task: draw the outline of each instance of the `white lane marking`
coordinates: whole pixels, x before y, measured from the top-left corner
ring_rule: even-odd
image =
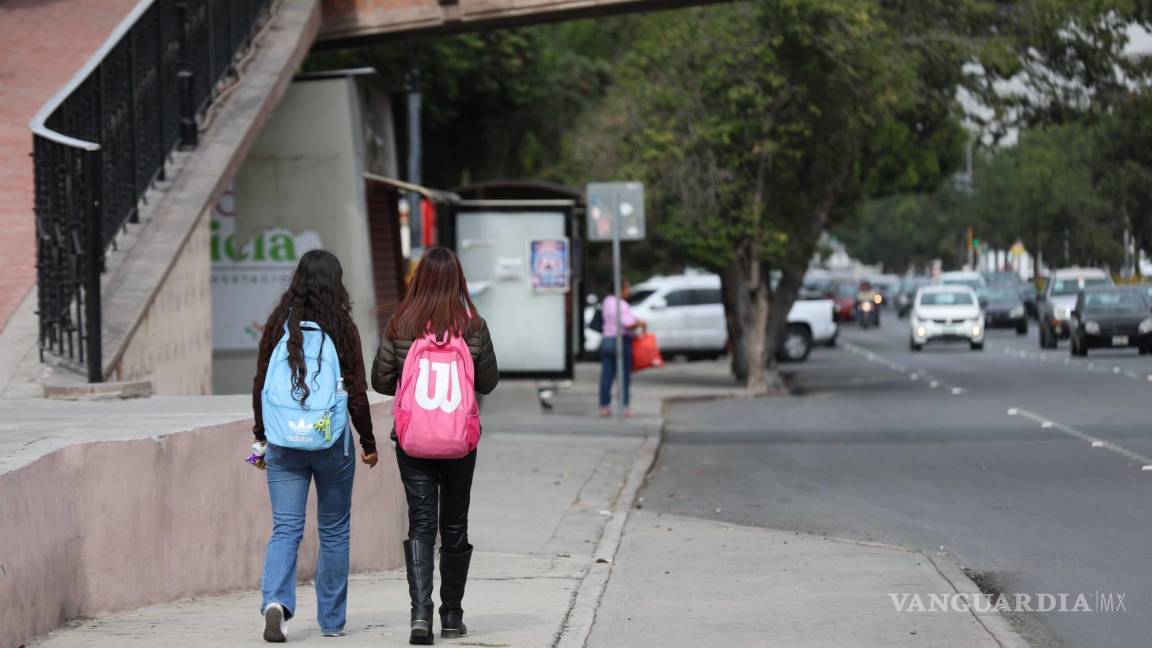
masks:
[[[898,373],[907,374],[910,381],[926,383],[928,387],[934,389],[942,387],[951,390],[952,395],[961,395],[964,390],[937,379],[921,369],[913,371],[907,366],[891,360],[880,354],[847,341],[842,341],[838,344],[845,350],[871,362],[884,366]]]
[[[1005,346],[1001,348],[1007,353],[1021,358],[1030,359],[1043,362],[1047,362],[1054,359],[1051,355],[1040,352],[1033,352],[1010,346]],[[1110,373],[1123,376],[1133,380],[1152,382],[1152,374],[1143,374],[1130,370],[1126,370],[1121,366],[1113,366]],[[1109,372],[1107,367],[1097,367],[1095,362],[1088,362],[1084,365],[1076,364],[1075,366],[1091,373]],[[1071,358],[1066,357],[1061,360],[1064,365],[1072,365],[1076,361]]]
[[[1152,458],[1140,454],[1119,445],[1083,432],[1072,427],[1047,418],[1033,412],[1019,408],[1014,408],[1008,411],[1010,416],[1015,409],[1017,414],[1038,423],[1045,429],[1056,429],[1076,438],[1089,443],[1091,448],[1102,448],[1141,464],[1141,471],[1152,471]]]

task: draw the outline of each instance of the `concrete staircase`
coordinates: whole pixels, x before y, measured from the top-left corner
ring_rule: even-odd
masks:
[[[127,225],[108,254],[102,282],[103,324],[103,375],[113,386],[93,393],[80,373],[50,361],[42,363],[38,345],[35,250],[30,118],[70,78],[134,8],[149,0],[10,0],[0,5],[0,220],[7,236],[0,237],[0,260],[5,261],[0,288],[0,397],[44,396],[46,384],[57,398],[125,395],[115,384],[125,385],[129,392],[149,391],[161,394],[207,394],[211,389],[212,336],[208,211],[237,169],[313,43],[321,22],[321,0],[280,0],[274,3],[269,18],[201,123],[198,147],[172,156],[163,181],[154,183],[140,204],[139,222]]]

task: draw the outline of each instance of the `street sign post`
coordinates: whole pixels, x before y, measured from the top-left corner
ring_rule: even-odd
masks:
[[[623,400],[624,371],[623,338],[620,303],[622,299],[621,240],[642,240],[645,236],[644,190],[642,182],[613,182],[609,183],[589,183],[586,188],[588,211],[588,241],[612,241],[614,295],[616,300],[615,321],[616,376],[618,380],[617,399],[618,403],[617,416],[622,418],[625,408]]]
[[[643,240],[645,236],[644,188],[641,182],[612,182],[608,183],[589,183],[587,187],[588,223],[587,240],[607,242],[615,238],[613,234],[617,223],[620,227],[619,239],[623,241]]]

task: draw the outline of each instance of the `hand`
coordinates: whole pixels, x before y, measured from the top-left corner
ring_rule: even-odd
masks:
[[[371,453],[361,453],[361,461],[369,466],[370,468],[375,466],[379,459],[378,453],[375,452]]]
[[[251,448],[250,455],[247,457],[246,462],[255,467],[261,470],[266,470],[266,463],[264,455],[264,450],[267,446],[266,442],[257,439]]]

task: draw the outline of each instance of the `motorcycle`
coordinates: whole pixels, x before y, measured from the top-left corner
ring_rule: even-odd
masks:
[[[912,304],[912,295],[906,292],[901,292],[896,299],[896,309],[898,318],[903,319],[908,317]]]
[[[879,295],[869,299],[860,299],[857,305],[857,318],[862,329],[866,329],[872,326],[879,328],[880,322]]]

